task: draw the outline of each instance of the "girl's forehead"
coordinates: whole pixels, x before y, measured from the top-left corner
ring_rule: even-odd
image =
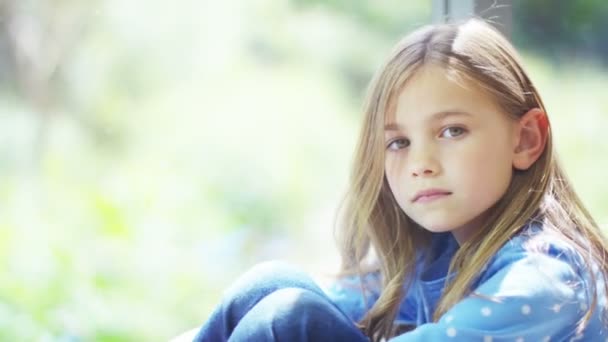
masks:
[[[432,64],[422,67],[414,73],[396,93],[396,105],[415,104],[436,105],[443,106],[444,103],[451,102],[459,103],[472,98],[483,98],[485,96],[475,84],[473,81],[466,79],[459,73],[452,69],[448,69]]]
[[[385,116],[385,123],[393,123],[406,120],[421,119],[432,116],[438,113],[453,112],[464,112],[473,114],[490,111],[497,111],[498,107],[493,98],[471,79],[464,77],[461,73],[431,64],[422,67],[409,77],[403,86],[395,92]]]

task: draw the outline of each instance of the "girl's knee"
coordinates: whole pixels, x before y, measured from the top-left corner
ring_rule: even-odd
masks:
[[[303,324],[311,324],[315,325],[317,320],[322,322],[326,320],[323,313],[331,312],[333,307],[329,300],[311,291],[300,288],[284,288],[271,293],[253,307],[246,317],[249,319],[253,318],[258,324],[271,327],[275,329],[294,329]]]
[[[301,288],[284,288],[274,292],[266,297],[263,302],[264,307],[271,308],[271,316],[279,316],[283,317],[287,316],[291,316],[295,318],[304,318],[301,316],[327,309],[328,307],[332,305],[329,299],[309,290]]]
[[[268,295],[250,311],[243,321],[243,329],[250,329],[254,331],[260,329],[260,333],[272,332],[274,337],[281,337],[277,340],[321,340],[344,341],[359,341],[363,336],[350,320],[337,309],[328,298],[321,294],[302,288],[283,288]]]
[[[280,260],[269,260],[271,261],[266,261],[256,264],[246,271],[244,275],[245,277],[254,278],[268,279],[280,277],[286,275],[291,275],[294,273],[300,273],[296,267],[284,261]]]
[[[267,261],[255,265],[247,271],[226,291],[226,296],[231,297],[235,296],[239,297],[247,294],[262,298],[275,291],[284,288],[304,288],[316,292],[321,293],[322,291],[306,273],[283,261]]]

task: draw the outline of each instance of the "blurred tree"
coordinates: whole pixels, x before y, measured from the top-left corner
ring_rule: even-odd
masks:
[[[3,48],[0,52],[0,68],[3,76],[2,85],[14,91],[23,101],[31,106],[33,112],[38,115],[36,140],[34,144],[33,159],[36,164],[42,157],[52,117],[65,99],[61,82],[61,70],[66,58],[81,39],[87,18],[90,1],[85,5],[76,1],[39,1],[3,0],[0,4],[0,44]]]
[[[568,60],[572,57],[594,57],[608,66],[608,20],[608,2],[601,0],[572,1],[568,0],[513,0],[514,38],[519,45],[526,49],[538,52],[558,62]]]
[[[429,23],[431,14],[431,5],[430,1],[418,1],[406,2],[395,0],[374,1],[374,2],[358,0],[353,1],[345,0],[332,0],[328,1],[320,0],[292,0],[292,3],[299,9],[305,9],[315,7],[321,7],[332,12],[338,16],[349,16],[368,29],[384,35],[399,35],[413,26]]]

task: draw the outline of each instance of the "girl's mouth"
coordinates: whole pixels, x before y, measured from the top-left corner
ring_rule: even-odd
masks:
[[[414,197],[413,196],[412,202],[417,203],[426,203],[448,196],[452,194],[452,193],[446,190],[440,189],[429,189],[418,192]]]

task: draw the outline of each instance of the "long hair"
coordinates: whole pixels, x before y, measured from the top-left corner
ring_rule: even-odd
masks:
[[[343,201],[336,233],[342,260],[342,272],[363,275],[367,272],[380,271],[383,292],[358,325],[374,341],[393,336],[395,332],[393,322],[404,294],[408,289],[414,274],[417,257],[429,252],[432,233],[419,226],[402,211],[394,198],[385,176],[384,163],[384,131],[385,118],[395,107],[395,99],[407,80],[424,65],[432,63],[445,69],[447,74],[475,82],[494,100],[503,112],[516,119],[535,107],[546,111],[538,92],[523,68],[517,53],[510,43],[490,25],[479,19],[471,19],[462,23],[427,26],[417,30],[401,40],[370,82],[364,106],[364,119],[354,157],[348,191]],[[491,209],[491,213],[478,231],[458,249],[451,262],[449,271],[458,273],[444,290],[433,317],[435,321],[459,301],[472,292],[471,287],[483,268],[504,244],[530,221],[541,220],[544,228],[570,244],[581,256],[585,265],[599,265],[599,273],[603,278],[608,274],[608,267],[605,261],[608,248],[599,228],[574,191],[558,163],[554,150],[551,132],[548,128],[546,147],[538,159],[528,170],[513,170],[512,179],[506,192]],[[578,326],[582,329],[597,306],[597,295]],[[369,268],[366,261],[371,253],[375,253],[377,262],[373,268]],[[594,274],[590,271],[592,279],[590,286],[592,295],[597,293]],[[602,291],[608,292],[608,285],[602,283]]]

